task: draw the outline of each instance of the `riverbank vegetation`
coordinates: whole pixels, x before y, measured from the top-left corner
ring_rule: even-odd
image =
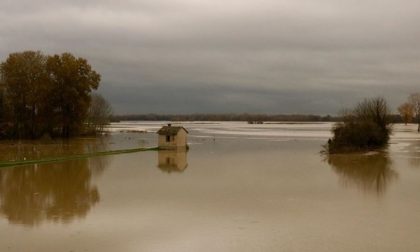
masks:
[[[0,138],[19,139],[34,139],[46,136],[67,138],[87,133],[91,134],[102,130],[111,114],[110,105],[101,97],[91,93],[99,87],[101,76],[91,66],[86,59],[76,57],[69,53],[64,53],[60,55],[45,55],[38,51],[24,51],[26,52],[12,53],[0,66]]]
[[[331,154],[336,153],[351,152],[375,150],[385,147],[388,143],[391,132],[389,112],[389,109],[386,102],[383,98],[373,98],[371,99],[367,99],[360,103],[353,109],[343,113],[343,121],[336,123],[332,130],[333,138],[329,140],[325,147],[327,153]]]

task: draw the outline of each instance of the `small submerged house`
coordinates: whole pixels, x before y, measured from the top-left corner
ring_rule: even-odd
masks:
[[[169,150],[174,149],[188,149],[187,140],[187,136],[188,132],[184,127],[180,126],[173,126],[170,124],[166,125],[168,126],[163,126],[157,133],[159,136],[158,141],[158,145],[159,149]]]

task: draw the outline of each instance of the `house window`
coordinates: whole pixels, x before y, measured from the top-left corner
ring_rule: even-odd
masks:
[[[171,138],[168,134],[166,137],[166,142],[170,142],[171,140]]]

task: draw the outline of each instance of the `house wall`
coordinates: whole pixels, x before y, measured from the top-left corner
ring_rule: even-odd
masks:
[[[159,135],[158,140],[158,144],[159,148],[168,149],[186,148],[187,144],[187,132],[183,129],[179,131],[177,135],[173,136],[174,140],[170,142],[166,142],[166,136],[164,135]]]
[[[179,148],[185,148],[187,145],[187,132],[183,129],[178,132],[178,133],[175,137],[176,146]]]
[[[164,135],[159,135],[158,142],[159,149],[160,148],[166,148],[170,149],[173,148],[177,148],[176,141],[166,142],[166,136]]]

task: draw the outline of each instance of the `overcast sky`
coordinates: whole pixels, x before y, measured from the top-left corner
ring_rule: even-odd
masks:
[[[412,92],[420,91],[420,1],[414,0],[200,0],[0,0],[0,57],[3,61],[9,53],[24,50],[40,50],[46,53],[61,53],[66,51],[87,59],[102,76],[100,91],[111,103],[116,113],[210,113],[233,112],[268,113],[301,113],[334,114],[365,97],[380,96],[386,97],[393,109]]]

